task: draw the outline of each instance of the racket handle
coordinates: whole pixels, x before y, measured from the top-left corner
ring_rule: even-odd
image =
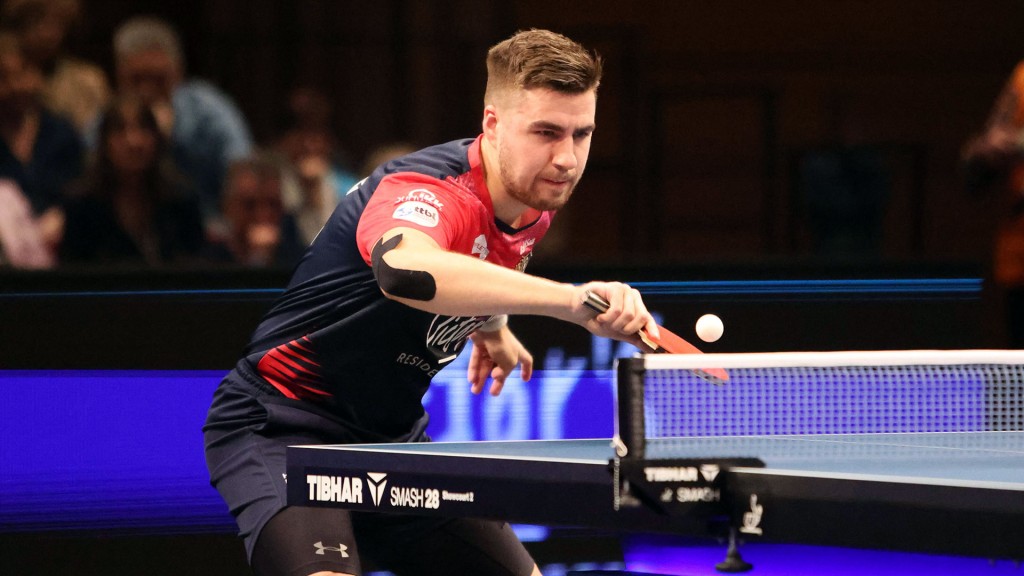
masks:
[[[608,310],[610,303],[599,295],[589,290],[584,293],[582,301],[584,305],[600,314]],[[637,334],[646,346],[647,346],[653,351],[658,351],[661,347],[658,343],[650,338],[645,330],[641,329]]]
[[[610,306],[609,302],[599,295],[589,290],[587,290],[584,294],[582,301],[583,304],[596,312],[601,313],[606,312]]]

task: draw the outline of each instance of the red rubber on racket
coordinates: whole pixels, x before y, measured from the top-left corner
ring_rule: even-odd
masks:
[[[651,337],[644,328],[638,334],[642,341],[655,353],[686,354],[704,354],[700,349],[678,335],[659,325],[660,337],[656,338]],[[722,384],[730,380],[727,371],[721,368],[702,368],[693,370],[697,375],[715,384]],[[584,295],[583,304],[599,313],[606,312],[610,305],[604,298],[588,290]]]

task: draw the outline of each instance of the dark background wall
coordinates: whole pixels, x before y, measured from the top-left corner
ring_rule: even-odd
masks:
[[[217,83],[237,99],[260,140],[271,139],[279,129],[286,92],[300,82],[324,88],[336,104],[335,129],[356,164],[373,146],[398,139],[423,145],[478,133],[486,48],[520,28],[548,26],[597,48],[608,62],[599,105],[598,128],[588,174],[541,257],[578,260],[762,261],[766,258],[852,255],[826,250],[813,228],[808,205],[818,187],[800,186],[799,169],[831,145],[865,146],[873,166],[886,179],[878,202],[880,243],[851,254],[889,260],[986,260],[994,202],[965,194],[958,169],[958,151],[968,136],[982,126],[992,101],[1024,49],[1020,36],[1024,5],[1016,0],[862,0],[749,2],[737,0],[561,1],[509,0],[177,0],[86,0],[88,26],[79,40],[79,52],[111,69],[110,34],[129,14],[156,13],[176,23],[185,39],[190,72]]]

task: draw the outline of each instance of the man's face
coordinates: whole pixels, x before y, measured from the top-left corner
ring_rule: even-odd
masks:
[[[283,207],[281,195],[281,182],[277,177],[264,176],[248,171],[241,171],[230,180],[227,195],[226,215],[236,229],[241,230],[255,224],[277,224],[283,216]]]
[[[37,107],[43,84],[42,76],[38,68],[30,64],[19,54],[12,52],[0,54],[0,114],[7,115],[19,116]]]
[[[27,24],[20,34],[20,39],[24,52],[34,61],[40,63],[49,63],[58,57],[68,32],[69,26],[69,16],[57,5],[49,5],[44,7],[44,12]]]
[[[537,88],[508,95],[501,104],[488,106],[485,112],[484,131],[497,148],[500,179],[506,193],[523,204],[537,210],[557,210],[565,205],[582,175],[588,158],[593,131],[595,127],[596,91],[579,94],[566,94],[543,88]]]
[[[178,63],[169,55],[158,49],[153,49],[121,57],[117,60],[117,81],[120,89],[139,98],[148,106],[169,102],[174,89],[181,79],[181,73]]]

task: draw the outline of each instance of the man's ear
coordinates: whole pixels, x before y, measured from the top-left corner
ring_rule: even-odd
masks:
[[[499,121],[499,113],[497,108],[494,104],[490,104],[484,107],[482,122],[482,130],[484,137],[494,142],[496,135],[497,125]]]

